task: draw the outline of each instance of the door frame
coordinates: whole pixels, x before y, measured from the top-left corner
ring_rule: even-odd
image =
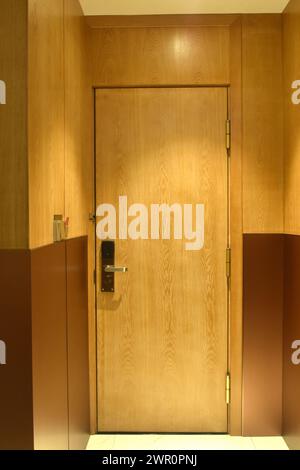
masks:
[[[230,114],[232,134],[231,140],[230,181],[230,242],[232,253],[232,263],[229,320],[228,330],[229,338],[229,349],[228,353],[229,365],[229,371],[231,375],[231,400],[228,409],[228,434],[235,436],[242,436],[242,385],[243,363],[243,235],[243,224],[242,209],[243,205],[242,186],[242,15],[198,15],[197,25],[207,25],[207,16],[211,25],[217,24],[229,27],[230,41],[230,82],[224,85],[229,86],[230,98]],[[97,381],[96,344],[96,315],[95,292],[93,288],[90,297],[90,317],[89,321],[90,347],[90,408],[91,424],[90,428],[91,434],[97,433],[97,400],[96,385]],[[95,266],[95,246],[94,225],[91,224],[90,236],[89,261],[90,280],[92,279]],[[95,189],[96,138],[95,131],[95,90],[100,87],[92,86],[93,94],[94,144],[93,148],[94,170],[94,213],[96,208],[95,201],[96,194]],[[133,84],[131,88],[137,88]],[[196,85],[188,85],[192,87]]]

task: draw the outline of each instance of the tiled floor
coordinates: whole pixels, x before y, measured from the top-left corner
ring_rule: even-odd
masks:
[[[87,450],[289,450],[282,437],[234,437],[226,435],[96,435],[91,437],[88,445]]]

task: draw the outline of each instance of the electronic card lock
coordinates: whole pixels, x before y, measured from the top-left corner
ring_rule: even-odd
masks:
[[[101,268],[102,266],[101,273],[101,292],[109,292],[111,293],[115,291],[115,273],[125,273],[128,271],[127,267],[119,267],[115,266],[115,241],[103,241],[101,247]]]

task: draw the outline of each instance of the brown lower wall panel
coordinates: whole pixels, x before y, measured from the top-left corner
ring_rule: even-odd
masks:
[[[0,449],[9,450],[29,450],[33,448],[32,396],[31,340],[30,290],[30,252],[26,250],[16,250],[12,251],[0,250],[0,339],[6,343],[6,365],[0,365]]]
[[[293,364],[292,359],[292,343],[296,340],[300,340],[300,298],[299,294],[300,278],[300,236],[288,236],[285,237],[285,297],[284,320],[283,380],[283,434],[290,449],[300,450],[300,365]]]
[[[34,435],[34,449],[63,449],[80,450],[85,449],[89,436],[89,376],[88,353],[88,310],[87,277],[87,237],[81,237],[33,250],[31,255],[32,277],[32,336]]]
[[[26,449],[47,450],[84,449],[89,436],[89,378],[88,355],[88,309],[87,286],[87,236],[43,247],[32,251],[26,250],[0,251],[0,340],[6,344],[6,364],[0,365],[0,449]]]
[[[87,237],[83,237],[66,241],[67,290],[67,307],[68,329],[68,380],[69,402],[69,446],[70,450],[78,450],[85,449],[90,434],[89,395],[88,326],[88,307],[87,274],[87,246],[88,242]]]
[[[243,374],[243,436],[281,435],[282,431],[282,341],[283,309],[283,278],[284,256],[284,235],[263,234],[255,235],[244,235],[244,286],[243,291],[244,303]]]
[[[37,249],[32,251],[31,256],[32,282],[32,342],[33,386],[34,446],[35,450],[46,450],[50,449],[61,450],[68,449],[68,383],[67,360],[67,332],[66,295],[66,266],[65,241]]]

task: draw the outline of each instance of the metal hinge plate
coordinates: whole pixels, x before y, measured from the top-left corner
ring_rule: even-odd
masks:
[[[230,154],[231,146],[231,120],[227,119],[226,122],[226,148],[228,156]]]
[[[226,396],[226,403],[227,405],[230,404],[231,396],[231,380],[230,373],[227,373],[226,378],[226,386],[225,390]]]

